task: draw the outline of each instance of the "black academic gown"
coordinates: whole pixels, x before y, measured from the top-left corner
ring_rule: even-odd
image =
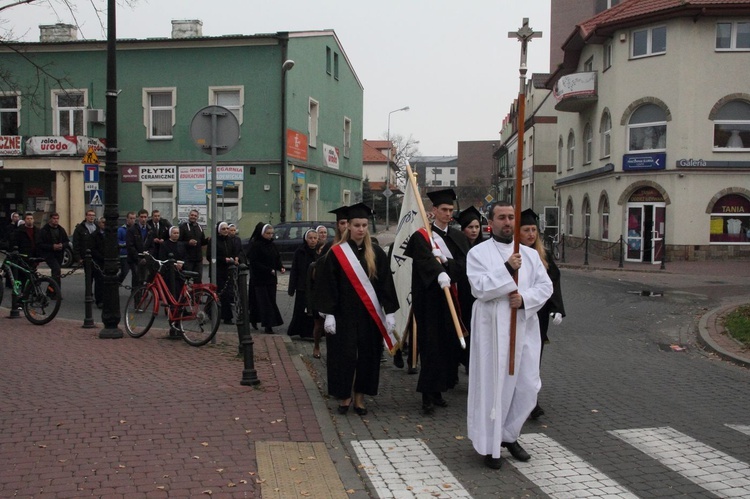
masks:
[[[553,254],[549,251],[545,249],[548,266],[547,272],[553,284],[553,294],[541,309],[537,312],[540,325],[540,332],[542,341],[542,345],[549,342],[547,332],[551,313],[560,313],[564,318],[565,312],[561,290],[560,279],[561,275],[559,269],[554,262]]]
[[[321,312],[334,315],[336,319],[336,335],[327,335],[326,343],[327,349],[328,392],[332,396],[339,399],[350,398],[352,391],[377,396],[379,383],[380,361],[383,348],[383,338],[334,254],[330,251],[325,257],[323,271],[316,275],[315,290],[320,294],[315,303]],[[395,312],[399,307],[388,259],[384,251],[373,244],[376,259],[377,279],[370,279],[381,306],[386,314]],[[360,262],[364,262],[364,250],[357,247],[354,242],[350,241],[342,244],[349,244]]]
[[[306,242],[305,242],[295,251],[289,277],[289,283],[288,294],[295,297],[293,316],[288,329],[288,335],[292,336],[297,335],[303,338],[312,338],[314,325],[313,321],[312,310],[308,308],[307,284],[309,269],[311,265],[317,260],[318,254],[315,248],[310,248]]]
[[[462,350],[446,300],[444,291],[440,288],[437,279],[440,272],[446,272],[459,289],[469,287],[466,275],[466,257],[469,248],[468,241],[463,233],[450,227],[445,233],[433,225],[431,230],[441,235],[453,257],[446,264],[442,264],[432,255],[432,246],[422,234],[418,231],[411,235],[404,255],[412,258],[412,309],[417,328],[417,346],[421,364],[417,388],[418,392],[432,394],[445,391],[455,386],[458,380],[457,369],[462,356]]]

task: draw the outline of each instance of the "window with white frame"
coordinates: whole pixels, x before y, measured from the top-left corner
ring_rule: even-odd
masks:
[[[583,164],[589,164],[592,162],[593,150],[593,135],[592,128],[590,123],[586,123],[584,130],[584,139]]]
[[[600,155],[601,153],[601,158],[606,158],[610,156],[611,152],[611,117],[608,111],[605,110],[602,115],[600,124],[601,146]]]
[[[237,119],[240,126],[243,122],[244,92],[244,86],[225,86],[220,87],[209,87],[209,101],[210,105],[216,105],[224,107],[231,111]]]
[[[716,26],[716,36],[715,47],[717,51],[750,50],[750,21],[744,20],[742,21],[735,21],[731,22],[727,21],[718,22]]]
[[[609,204],[607,196],[602,196],[600,203],[600,232],[602,240],[607,241],[609,240]]]
[[[583,71],[586,72],[592,72],[594,68],[594,59],[592,55],[590,58],[586,60],[583,67]]]
[[[144,125],[147,130],[147,139],[173,139],[173,129],[175,122],[176,88],[144,88],[143,93]]]
[[[159,210],[162,219],[172,222],[175,216],[175,211],[174,207],[175,199],[175,187],[173,183],[157,183],[159,184],[144,185],[145,191],[145,208],[151,212],[154,210]]]
[[[603,44],[603,70],[605,71],[611,67],[612,63],[613,49],[613,45],[611,41],[609,41]]]
[[[567,170],[573,170],[575,163],[575,136],[572,130],[569,133],[567,141]]]
[[[342,191],[342,204],[345,206],[349,206],[351,203],[352,198],[352,194],[351,190],[346,189]]]
[[[84,90],[55,90],[53,93],[53,109],[54,115],[53,134],[57,135],[76,136],[85,135],[86,125],[85,111],[87,104],[87,92]]]
[[[18,135],[18,131],[20,122],[20,96],[16,94],[0,94],[0,135]]]
[[[308,143],[310,147],[317,147],[318,126],[319,118],[319,104],[315,99],[309,99],[308,124]]]
[[[631,116],[628,125],[628,152],[651,151],[664,151],[666,147],[667,130],[666,123],[666,113],[662,108],[654,104],[646,104],[637,108]]]
[[[563,139],[561,135],[559,138],[558,144],[558,148],[557,167],[558,173],[561,173],[563,168],[563,164],[564,158],[563,154],[564,150]]]
[[[666,49],[667,35],[666,26],[659,26],[643,29],[631,31],[631,58],[637,58],[666,53]]]
[[[221,191],[221,195],[217,197],[217,208],[219,219],[236,224],[242,217],[242,211],[240,208],[242,182],[234,182],[234,186],[225,186]]]
[[[351,144],[352,122],[350,118],[344,116],[344,124],[343,153],[344,157],[349,157],[350,154]]]
[[[746,150],[750,149],[750,103],[742,100],[732,100],[723,105],[718,111],[714,119],[713,146],[714,150]]]

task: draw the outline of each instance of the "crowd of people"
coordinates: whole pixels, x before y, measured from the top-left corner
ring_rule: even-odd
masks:
[[[337,401],[337,413],[347,414],[351,406],[360,417],[368,413],[365,396],[377,396],[384,345],[399,359],[400,349],[413,348],[420,358],[416,391],[422,395],[422,413],[429,416],[450,403],[443,395],[457,385],[462,364],[469,377],[467,412],[468,437],[489,468],[500,469],[502,447],[521,462],[531,458],[518,441],[525,421],[545,414],[537,399],[541,387],[540,364],[549,324],[559,325],[565,315],[560,286],[560,272],[539,239],[538,216],[530,209],[521,213],[519,241],[514,241],[516,223],[514,206],[496,201],[488,212],[490,238],[483,238],[482,214],[472,206],[456,216],[460,230],[451,226],[455,197],[453,189],[430,192],[432,223],[410,235],[404,254],[412,260],[411,290],[396,290],[388,256],[370,237],[369,226],[372,210],[363,203],[335,208],[336,228],[332,241],[325,226],[310,227],[294,254],[287,293],[295,302],[288,334],[314,340],[313,357],[321,359],[320,342],[325,336],[328,393]],[[279,275],[286,272],[274,242],[274,226],[258,222],[246,248],[242,247],[233,224],[217,223],[216,259],[217,285],[221,294],[222,319],[228,324],[234,323],[234,290],[231,269],[244,262],[249,266],[249,323],[269,334],[284,323],[276,300]],[[202,274],[203,248],[211,244],[198,222],[199,212],[191,210],[188,220],[174,227],[155,210],[150,215],[146,209],[128,213],[125,224],[118,229],[121,267],[118,277],[121,284],[130,272],[132,287],[144,279],[143,252],[150,252],[160,259],[175,258],[180,268]],[[55,278],[59,281],[62,250],[68,243],[68,236],[59,223],[59,216],[53,212],[42,229],[35,228],[33,214],[26,214],[6,235],[6,243],[27,255],[39,255],[46,260]],[[103,266],[104,224],[91,209],[72,233],[75,260],[81,261],[89,249],[97,268]],[[411,315],[401,343],[394,341],[400,292],[411,292]],[[93,275],[95,302],[101,306],[101,272]],[[411,362],[409,372],[418,372]]]

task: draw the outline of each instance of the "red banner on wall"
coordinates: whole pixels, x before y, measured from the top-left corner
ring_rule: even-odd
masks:
[[[291,129],[287,129],[287,149],[286,153],[288,157],[304,161],[308,161],[308,139],[306,135]]]

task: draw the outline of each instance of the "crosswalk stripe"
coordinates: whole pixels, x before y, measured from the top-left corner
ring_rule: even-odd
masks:
[[[361,464],[360,468],[366,472],[379,497],[419,497],[466,498],[471,496],[447,468],[432,452],[425,443],[417,439],[388,439],[378,440],[351,441],[351,444]]]
[[[750,425],[743,425],[727,424],[724,426],[726,426],[750,436]]]
[[[519,442],[532,456],[531,461],[523,462],[508,460],[516,469],[552,498],[590,497],[626,498],[630,499],[638,497],[622,486],[546,435],[539,433],[534,434],[523,434]]]
[[[750,467],[745,463],[700,442],[670,427],[660,427],[625,430],[614,430],[610,433],[645,453],[689,480],[720,497],[750,497]]]

